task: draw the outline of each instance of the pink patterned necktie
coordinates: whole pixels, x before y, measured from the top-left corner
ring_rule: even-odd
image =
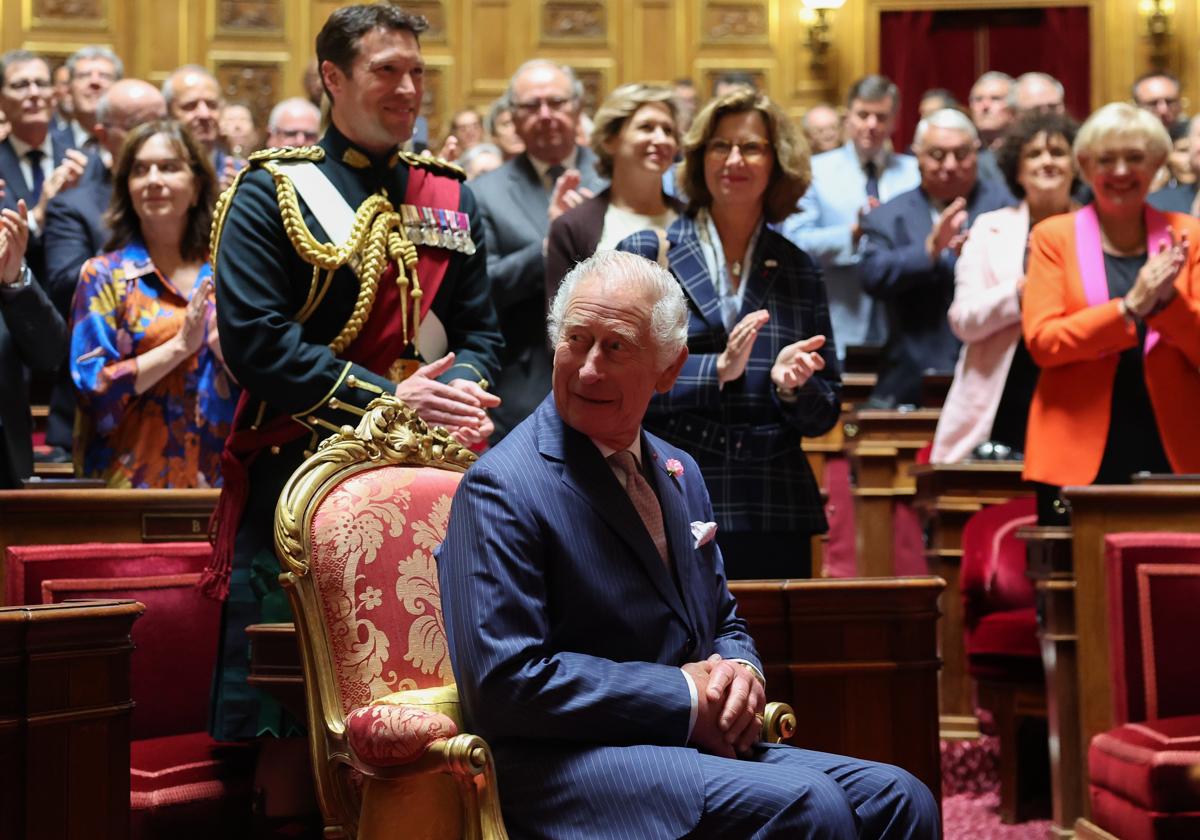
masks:
[[[669,565],[669,554],[661,507],[655,493],[639,470],[634,455],[629,450],[622,450],[611,455],[608,460],[626,476],[625,488],[636,510],[648,531],[664,564]]]

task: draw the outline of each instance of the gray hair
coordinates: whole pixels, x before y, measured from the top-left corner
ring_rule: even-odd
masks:
[[[564,74],[568,78],[571,100],[577,104],[582,101],[584,90],[583,86],[570,66],[541,58],[533,58],[520,65],[510,78],[509,84],[504,95],[504,99],[510,108],[514,106],[514,93],[516,80],[524,73],[529,70],[540,67],[547,67],[555,69]]]
[[[272,108],[267,121],[267,129],[268,133],[275,131],[279,121],[285,111],[291,108],[295,108],[309,112],[320,122],[320,109],[305,97],[291,97],[281,101]]]
[[[37,61],[42,62],[49,72],[50,67],[49,62],[42,56],[29,50],[21,49],[16,49],[5,52],[0,56],[0,79],[2,79],[8,68],[15,65],[22,64],[33,61]]]
[[[1007,74],[1000,71],[990,70],[983,73],[973,84],[970,90],[971,93],[982,84],[994,81],[1001,81],[1010,85],[1010,96],[1011,94],[1011,87],[1014,81],[1012,77]]]
[[[1031,71],[1018,76],[1008,90],[1008,103],[1013,112],[1017,111],[1018,90],[1027,82],[1037,80],[1046,82],[1055,88],[1061,102],[1065,97],[1065,89],[1061,82],[1054,77],[1044,72]]]
[[[103,59],[108,61],[113,65],[114,75],[114,81],[124,78],[124,67],[123,63],[113,50],[105,46],[99,45],[88,45],[79,49],[66,60],[65,64],[70,74],[70,78],[74,78],[76,65],[80,60]]]
[[[656,301],[651,311],[650,331],[656,350],[656,361],[663,370],[674,361],[686,345],[688,321],[687,303],[681,287],[672,274],[657,263],[635,254],[618,251],[599,251],[570,270],[564,278],[549,308],[547,323],[548,336],[552,346],[557,344],[561,337],[565,312],[579,282],[592,277],[600,277],[609,287],[643,289],[651,292]]]
[[[913,147],[918,150],[922,148],[923,141],[928,129],[933,127],[967,133],[973,142],[978,142],[978,132],[973,122],[960,110],[953,108],[944,108],[934,112],[919,122],[914,134]]]
[[[469,171],[469,166],[475,159],[489,154],[494,155],[501,160],[503,160],[503,151],[496,145],[489,142],[481,142],[463,151],[456,162],[462,168]]]
[[[169,109],[176,94],[174,88],[176,79],[186,74],[192,73],[201,75],[210,79],[218,86],[218,92],[220,87],[214,75],[202,66],[195,64],[185,64],[173,70],[162,84],[161,91]]]

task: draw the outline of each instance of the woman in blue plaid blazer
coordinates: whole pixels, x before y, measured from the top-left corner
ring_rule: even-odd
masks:
[[[815,261],[768,226],[791,215],[810,180],[809,153],[783,112],[764,95],[743,88],[711,102],[698,116],[686,138],[678,176],[681,189],[689,198],[686,213],[667,230],[665,260],[690,300],[689,357],[674,387],[651,402],[644,427],[693,454],[709,487],[719,528],[717,537],[730,578],[806,577],[811,573],[810,536],[827,530],[820,492],[801,447],[801,437],[826,433],[839,418],[841,383],[823,281]],[[663,253],[661,235],[644,230],[624,240],[618,248],[657,260]]]

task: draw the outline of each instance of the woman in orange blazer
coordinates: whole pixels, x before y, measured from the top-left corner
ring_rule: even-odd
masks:
[[[1027,427],[1025,478],[1043,485],[1038,514],[1043,522],[1062,521],[1066,514],[1056,490],[1063,485],[1129,482],[1133,472],[1200,472],[1200,261],[1200,222],[1188,215],[1159,212],[1144,202],[1154,176],[1172,145],[1158,118],[1123,102],[1100,108],[1083,124],[1073,146],[1081,174],[1090,185],[1096,200],[1076,213],[1046,220],[1034,229],[1022,311],[1023,332],[1030,352],[1041,372]]]

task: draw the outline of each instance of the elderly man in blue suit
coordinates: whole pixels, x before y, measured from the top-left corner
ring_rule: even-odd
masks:
[[[512,837],[597,838],[735,837],[936,838],[937,808],[928,790],[903,769],[757,741],[765,698],[758,655],[726,584],[721,556],[709,525],[713,508],[693,459],[640,428],[651,395],[669,390],[686,358],[687,307],[677,281],[655,263],[628,253],[605,251],[569,272],[551,306],[549,332],[554,348],[552,393],[531,416],[469,469],[455,497],[437,567],[452,661],[468,725],[493,745],[505,820]]]
[[[961,345],[948,326],[947,313],[954,296],[956,260],[977,215],[1009,205],[1013,199],[1005,184],[978,177],[979,136],[974,125],[961,111],[943,108],[919,122],[913,139],[921,173],[921,186],[887,202],[865,219],[861,277],[865,291],[883,304],[888,316],[888,336],[871,402],[879,407],[919,403],[924,372],[952,373]]]
[[[864,216],[882,203],[917,186],[920,179],[916,160],[912,156],[893,153],[890,143],[899,104],[899,93],[896,85],[884,76],[870,75],[852,85],[847,96],[846,144],[812,158],[812,183],[800,202],[798,211],[783,222],[780,232],[821,264],[826,284],[832,326],[839,357],[844,357],[846,346],[884,342],[886,328],[883,313],[863,291],[858,272],[859,246]]]

